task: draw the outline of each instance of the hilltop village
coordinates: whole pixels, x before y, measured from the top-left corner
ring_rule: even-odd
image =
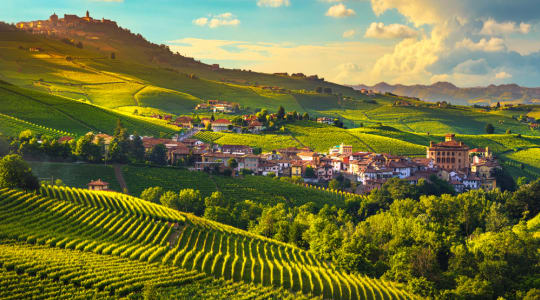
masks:
[[[114,21],[102,18],[101,20],[92,18],[88,10],[83,18],[76,15],[64,14],[64,18],[59,18],[59,16],[54,13],[46,20],[41,20],[26,22],[20,22],[15,25],[19,29],[30,31],[33,33],[42,34],[49,34],[62,32],[74,27],[87,24],[91,24],[95,25],[99,24],[113,27],[117,27],[117,23]]]

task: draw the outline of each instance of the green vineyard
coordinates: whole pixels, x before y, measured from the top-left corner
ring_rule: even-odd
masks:
[[[74,136],[73,134],[60,130],[49,128],[23,120],[17,118],[12,116],[0,113],[0,133],[1,133],[7,136],[18,136],[20,132],[26,130],[30,130],[36,133],[50,136],[55,137],[70,136]]]
[[[266,238],[238,229],[121,194],[108,192],[92,192],[85,190],[60,187],[43,186],[37,194],[7,189],[0,190],[0,286],[12,287],[8,297],[16,298],[36,291],[26,291],[24,286],[38,282],[38,287],[52,297],[62,289],[76,297],[122,297],[141,292],[148,281],[157,289],[166,290],[172,295],[180,296],[185,285],[200,285],[200,280],[210,280],[209,284],[235,287],[251,298],[295,298],[300,295],[336,299],[407,299],[415,297],[400,289],[397,284],[346,273],[310,253],[290,245]],[[21,274],[21,279],[13,282],[14,274]],[[61,281],[66,287],[59,287]]]

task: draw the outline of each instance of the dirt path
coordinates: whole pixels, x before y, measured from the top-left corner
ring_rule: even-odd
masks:
[[[129,194],[129,192],[121,169],[121,165],[114,165],[114,170],[116,179],[120,186],[122,190],[122,192],[124,192],[127,194]]]

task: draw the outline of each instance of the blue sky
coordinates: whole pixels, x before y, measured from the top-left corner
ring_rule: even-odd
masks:
[[[152,42],[169,44],[174,51],[212,63],[216,62],[225,66],[267,72],[301,72],[318,75],[340,83],[363,83],[372,84],[382,81],[407,84],[430,83],[443,80],[464,86],[510,83],[514,82],[528,86],[540,86],[540,6],[533,0],[341,0],[198,0],[194,1],[172,0],[16,0],[3,0],[0,12],[0,20],[11,22],[27,20],[46,19],[53,11],[61,16],[65,13],[82,15],[88,9],[93,17],[112,19],[135,33],[140,33]]]

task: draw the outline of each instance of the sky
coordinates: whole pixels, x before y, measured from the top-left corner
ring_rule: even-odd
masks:
[[[393,84],[429,84],[441,81],[448,81],[463,87],[514,83],[532,87],[540,86],[540,0],[190,0],[1,0],[0,20],[7,22],[27,21],[46,18],[55,11],[61,17],[64,13],[83,15],[87,9],[93,17],[116,20],[120,26],[141,34],[154,43],[169,45],[173,51],[210,63],[218,63],[222,66],[271,73],[280,72],[316,74],[330,81],[345,84],[373,84],[383,81]]]

